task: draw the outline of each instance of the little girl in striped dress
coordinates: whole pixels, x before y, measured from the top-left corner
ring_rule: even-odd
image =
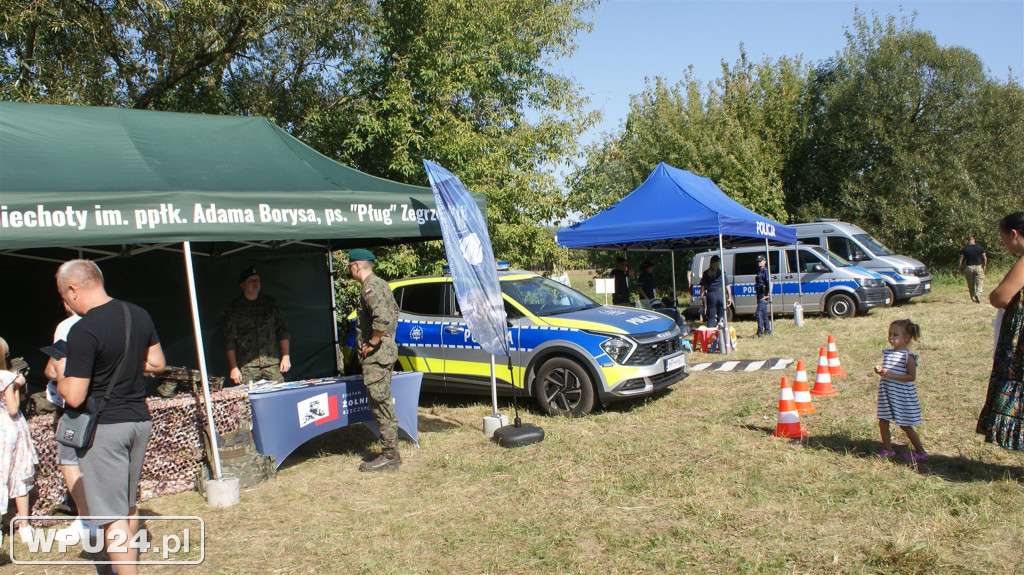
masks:
[[[904,454],[904,458],[914,462],[922,462],[927,460],[928,456],[923,447],[919,436],[912,426],[921,425],[921,412],[916,389],[914,382],[916,375],[918,356],[907,349],[910,342],[920,338],[920,327],[908,319],[893,321],[889,328],[888,341],[893,349],[883,350],[883,364],[874,366],[874,372],[881,376],[878,393],[877,415],[883,448],[876,456],[881,457],[892,457],[896,452],[892,449],[889,423],[893,420],[905,432],[913,447],[913,451]]]

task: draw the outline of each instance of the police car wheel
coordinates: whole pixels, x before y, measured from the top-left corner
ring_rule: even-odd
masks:
[[[541,406],[549,415],[562,415],[570,417],[578,417],[589,413],[594,405],[594,389],[590,378],[585,369],[573,360],[562,357],[556,357],[545,362],[540,369],[534,384],[534,395]]]
[[[885,286],[886,294],[889,303],[885,307],[891,307],[896,305],[896,299],[894,291],[890,285],[886,284]]]
[[[830,297],[826,305],[828,314],[831,318],[838,319],[843,319],[853,317],[856,312],[856,305],[852,298],[844,294],[837,294]]]

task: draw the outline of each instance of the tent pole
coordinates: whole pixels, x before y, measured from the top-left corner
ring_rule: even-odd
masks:
[[[772,289],[773,287],[771,279],[770,254],[768,240],[766,236],[765,241],[765,252],[766,266],[768,270],[769,280],[768,292],[769,296],[769,301],[768,305],[769,309],[769,322],[768,326],[770,335],[774,338],[774,315],[773,306]]]
[[[802,303],[802,269],[800,263],[800,251],[799,246],[802,244],[798,241],[795,247],[794,246],[797,268],[798,292],[798,302]]]
[[[191,249],[189,241],[183,241],[183,250],[189,287],[189,293],[196,345],[205,404],[206,416],[210,434],[210,443],[214,466],[214,479],[220,480],[222,476],[216,430],[213,415],[208,376],[204,351],[204,346],[198,309]]]
[[[497,418],[500,417],[498,409],[495,367],[495,357],[492,353],[490,357],[492,402],[493,408],[493,417]]]
[[[672,294],[674,299],[678,299],[678,295],[676,291],[676,267],[674,255],[674,248],[670,250],[671,259],[672,279]],[[676,302],[676,308],[678,311],[678,302]]]
[[[719,243],[719,255],[721,262],[722,286],[724,309],[723,317],[721,319],[724,325],[724,330],[723,338],[725,341],[720,343],[720,349],[722,353],[729,354],[729,349],[732,345],[729,329],[728,314],[728,303],[724,255],[724,247],[721,231],[718,235]],[[721,227],[719,221],[719,228]]]
[[[338,315],[334,281],[333,255],[329,247],[326,252],[329,270],[329,277],[331,300],[333,336],[336,367],[336,374],[342,374],[341,350],[340,345],[338,331]]]

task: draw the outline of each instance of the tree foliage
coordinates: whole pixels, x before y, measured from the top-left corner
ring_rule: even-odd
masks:
[[[562,158],[576,154],[576,137],[594,121],[572,80],[549,71],[546,64],[572,50],[575,33],[589,26],[585,18],[597,0],[292,0],[140,0],[44,1],[0,0],[0,99],[130,107],[192,112],[266,116],[326,155],[374,175],[424,186],[427,181],[420,160],[434,159],[459,176],[471,191],[485,194],[495,252],[524,266],[558,252],[554,243],[538,224],[565,216],[554,172]],[[421,271],[438,265],[439,244],[387,251]]]
[[[913,27],[913,18],[867,16],[856,10],[845,49],[828,59],[805,67],[799,59],[782,58],[751,64],[740,46],[740,59],[731,66],[723,63],[721,78],[703,88],[687,72],[684,81],[671,88],[659,77],[634,99],[623,129],[588,148],[586,163],[571,176],[570,206],[586,217],[612,204],[638,186],[659,160],[709,177],[734,199],[757,212],[784,222],[808,221],[816,217],[836,218],[862,225],[895,250],[913,255],[930,264],[951,264],[966,235],[974,233],[990,249],[998,245],[994,222],[1004,214],[1021,209],[1021,185],[1024,181],[1024,91],[1011,77],[1003,82],[987,73],[978,57],[964,48],[939,46],[931,34]]]
[[[570,205],[584,215],[590,215],[618,201],[643,181],[659,161],[711,178],[721,189],[743,205],[776,219],[785,220],[787,216],[782,180],[787,154],[802,133],[801,118],[797,112],[806,70],[798,58],[756,63],[749,61],[741,46],[739,59],[732,65],[722,62],[722,76],[715,82],[702,87],[688,69],[684,81],[670,87],[660,78],[655,78],[642,93],[634,97],[622,132],[590,147],[585,165],[575,172],[571,180]]]
[[[818,66],[810,77],[806,110],[808,121],[807,139],[791,160],[791,177],[787,182],[790,203],[802,219],[820,216],[834,217],[861,224],[899,252],[914,254],[931,263],[951,263],[966,236],[972,233],[996,246],[994,221],[1008,212],[1020,209],[1024,123],[1022,88],[1013,82],[1001,83],[987,76],[978,57],[961,47],[940,47],[931,34],[913,28],[908,22],[898,25],[892,16],[885,21],[858,13],[844,52]]]

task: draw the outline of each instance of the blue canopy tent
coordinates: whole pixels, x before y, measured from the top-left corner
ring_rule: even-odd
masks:
[[[726,247],[796,243],[796,230],[759,215],[731,199],[708,178],[683,170],[659,163],[643,184],[617,203],[590,218],[558,232],[556,238],[557,244],[570,248],[606,250],[671,251],[674,268],[674,250],[699,250],[718,246],[720,253]]]

